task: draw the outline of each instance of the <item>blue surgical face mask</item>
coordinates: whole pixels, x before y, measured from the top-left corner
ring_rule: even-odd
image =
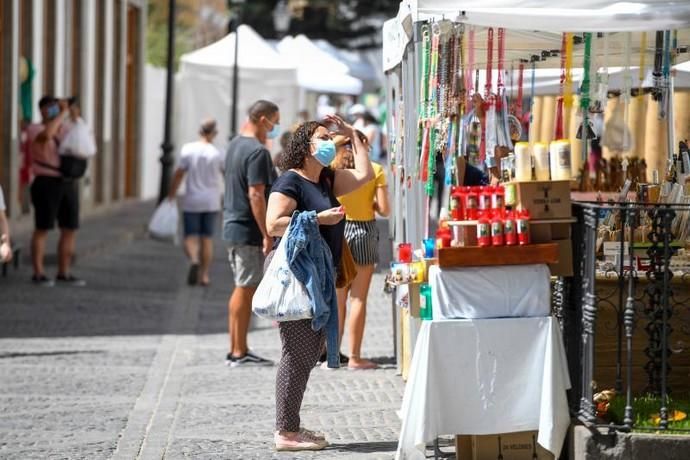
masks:
[[[46,114],[47,112],[47,117],[50,121],[51,120],[58,116],[60,112],[60,109],[58,105],[50,105],[47,109]]]
[[[330,165],[335,158],[336,154],[336,146],[334,140],[326,140],[320,139],[314,142],[316,146],[316,150],[313,156],[322,166],[327,167]]]
[[[280,134],[281,132],[280,125],[277,123],[273,123],[273,128],[269,131],[268,131],[266,135],[268,139],[273,139],[277,138]]]

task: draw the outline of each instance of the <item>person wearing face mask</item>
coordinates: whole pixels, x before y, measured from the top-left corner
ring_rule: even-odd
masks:
[[[31,200],[34,207],[35,228],[31,241],[31,254],[33,266],[33,283],[45,287],[53,286],[56,282],[46,276],[44,268],[45,245],[48,232],[54,228],[56,219],[60,230],[60,236],[58,244],[58,272],[56,280],[61,285],[84,286],[85,282],[72,275],[70,270],[76,239],[76,233],[79,226],[79,192],[77,179],[64,178],[59,171],[60,159],[58,151],[59,144],[66,135],[69,128],[65,122],[69,116],[69,105],[67,100],[59,100],[51,96],[44,96],[38,101],[42,122],[27,126],[27,146],[31,160],[34,179],[31,185]]]
[[[264,145],[268,139],[276,139],[280,134],[280,115],[278,106],[270,101],[259,100],[250,107],[247,121],[238,135],[228,144],[225,162],[225,193],[223,213],[223,238],[227,245],[229,260],[234,279],[234,289],[228,303],[229,321],[230,350],[226,357],[226,364],[232,367],[248,365],[273,365],[272,361],[261,357],[249,350],[247,343],[247,334],[250,322],[252,297],[262,277],[264,258],[272,248],[273,242],[266,229],[266,204],[269,192],[277,176],[270,154]]]
[[[294,211],[315,211],[318,231],[331,252],[333,267],[317,267],[320,272],[331,273],[339,267],[344,239],[345,213],[336,197],[350,193],[373,179],[374,173],[365,147],[350,125],[337,116],[326,116],[325,123],[332,128],[332,132],[322,123],[311,121],[300,125],[294,132],[287,150],[281,158],[281,168],[285,171],[272,187],[269,199],[266,220],[267,230],[271,236],[280,237],[284,235]],[[337,303],[335,299],[335,281],[331,278],[327,291],[332,293],[331,308],[323,327],[315,331],[311,319],[283,322],[278,323],[282,346],[282,354],[276,377],[276,431],[274,435],[275,449],[280,450],[321,450],[329,444],[322,435],[300,426],[300,408],[310,373],[318,359],[328,335],[328,367],[338,367],[338,336]],[[335,158],[336,147],[332,137],[335,133],[354,139],[353,150],[354,168],[333,170],[329,166]],[[323,318],[321,314],[326,310],[321,306],[314,306],[314,317]]]

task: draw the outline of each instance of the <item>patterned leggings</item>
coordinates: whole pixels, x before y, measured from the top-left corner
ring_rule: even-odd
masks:
[[[297,432],[300,428],[300,410],[308,379],[310,374],[322,352],[325,341],[325,335],[323,330],[317,331],[312,330],[311,319],[294,321],[280,322],[279,328],[282,345],[282,356],[278,366],[276,381],[276,429],[280,431]]]

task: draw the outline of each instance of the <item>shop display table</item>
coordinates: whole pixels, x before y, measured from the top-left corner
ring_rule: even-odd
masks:
[[[442,268],[438,266],[430,266],[428,275],[432,293],[433,319],[455,319],[464,318],[469,319],[548,316],[550,312],[550,272],[546,264],[536,264],[534,265],[523,265],[480,267]]]
[[[440,435],[471,434],[479,435],[538,430],[538,443],[558,457],[570,422],[566,391],[570,386],[565,351],[557,321],[550,317],[469,320],[443,320],[423,321],[417,340],[401,409],[402,425],[396,459],[424,459],[425,446]]]

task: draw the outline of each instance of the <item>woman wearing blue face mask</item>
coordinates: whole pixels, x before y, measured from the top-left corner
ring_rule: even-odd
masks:
[[[336,116],[328,116],[324,121],[332,130],[318,122],[307,122],[299,126],[294,132],[287,150],[281,158],[280,166],[285,172],[273,185],[268,203],[266,223],[268,233],[276,238],[284,235],[294,211],[316,211],[320,235],[329,247],[334,265],[333,269],[339,266],[344,238],[345,213],[335,197],[352,192],[372,179],[374,175],[367,150],[351,126]],[[309,374],[320,356],[326,335],[324,329],[314,330],[310,319],[278,323],[283,351],[276,378],[276,423],[275,444],[276,450],[320,450],[328,445],[323,436],[301,427],[299,413]],[[336,148],[332,138],[336,133],[356,140],[353,146],[354,168],[333,170],[329,166],[335,157]],[[336,316],[335,326],[337,336],[337,308],[329,313]]]

